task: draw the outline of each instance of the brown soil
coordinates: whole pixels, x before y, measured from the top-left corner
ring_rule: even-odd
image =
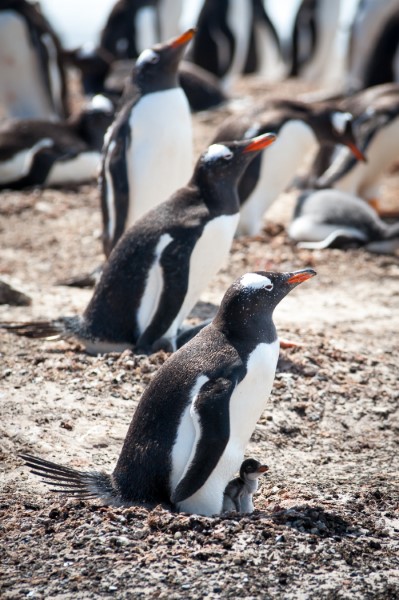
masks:
[[[94,467],[110,471],[114,465],[136,404],[155,370],[168,357],[162,352],[146,358],[128,352],[91,358],[71,343],[37,341],[1,334],[0,399],[1,521],[2,567],[0,590],[1,598],[177,598],[399,599],[398,397],[399,258],[370,255],[359,249],[309,252],[295,248],[285,234],[293,199],[286,193],[273,208],[262,236],[235,241],[229,265],[211,282],[194,314],[210,316],[230,282],[245,271],[258,269],[285,270],[313,266],[319,275],[296,290],[279,307],[275,319],[281,336],[303,343],[303,347],[282,351],[272,395],[254,433],[247,454],[268,463],[270,470],[255,501],[257,510],[251,517],[227,516],[212,518],[172,514],[163,509],[113,508],[55,497],[23,467],[16,453],[27,452],[83,469]],[[2,245],[0,277],[33,298],[31,306],[0,307],[0,321],[75,315],[85,307],[92,291],[55,286],[56,280],[89,270],[102,262],[97,190],[94,184],[76,189],[2,193],[0,208]],[[206,147],[217,125],[231,110],[226,108],[194,117],[197,151]],[[269,89],[253,78],[241,82],[238,91],[258,100],[272,94],[298,95],[304,86],[292,82]],[[394,201],[399,191],[399,176],[392,173],[385,181],[384,201]]]

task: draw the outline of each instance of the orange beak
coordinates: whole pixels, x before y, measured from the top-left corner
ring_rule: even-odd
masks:
[[[298,284],[303,282],[311,278],[316,275],[315,271],[311,269],[307,269],[307,270],[297,272],[292,275],[291,276],[287,281],[288,284]]]
[[[178,37],[173,39],[170,43],[170,47],[172,48],[176,48],[186,44],[193,38],[197,30],[195,28],[191,28]]]
[[[249,144],[245,147],[243,151],[244,153],[258,151],[263,149],[270,145],[276,141],[277,137],[274,133],[267,133],[256,137],[251,140]]]
[[[264,473],[268,471],[269,469],[270,468],[266,465],[261,465],[257,470],[258,473]]]
[[[366,157],[360,149],[353,143],[348,143],[347,145],[352,152],[355,157],[358,161],[367,162],[367,158]]]

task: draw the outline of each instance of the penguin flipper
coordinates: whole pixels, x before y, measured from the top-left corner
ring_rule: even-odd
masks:
[[[191,496],[200,489],[209,477],[216,466],[226,447],[229,440],[230,431],[229,408],[230,397],[235,386],[235,381],[221,377],[207,381],[202,387],[192,403],[191,412],[196,430],[196,439],[193,447],[193,451],[185,471],[171,497],[173,503],[181,502]]]

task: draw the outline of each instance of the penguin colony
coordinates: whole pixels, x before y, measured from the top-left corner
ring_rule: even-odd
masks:
[[[302,0],[294,20],[292,44],[283,45],[262,0],[147,1],[119,0],[112,9],[96,47],[65,51],[44,16],[26,0],[7,0],[0,10],[0,117],[0,189],[77,184],[98,177],[106,263],[84,314],[45,321],[0,324],[5,331],[35,338],[75,338],[92,354],[130,350],[137,353],[172,352],[141,396],[113,473],[80,471],[28,454],[20,455],[28,467],[55,491],[76,498],[97,498],[111,505],[164,504],[174,510],[211,516],[228,510],[251,514],[259,477],[269,469],[253,458],[244,460],[246,447],[272,390],[280,346],[273,318],[274,308],[297,286],[317,274],[310,268],[289,272],[256,271],[245,273],[228,287],[213,321],[191,328],[184,323],[210,281],[227,260],[235,235],[257,235],[261,230],[265,212],[294,179],[313,151],[318,153],[302,185],[288,234],[306,248],[321,248],[350,240],[378,252],[394,252],[399,246],[399,224],[384,221],[377,202],[380,178],[399,156],[399,84],[391,83],[398,75],[395,24],[399,14],[398,4],[394,2],[375,20],[376,2],[363,2],[348,34],[348,62],[346,90],[317,99],[271,99],[226,119],[194,164],[191,112],[226,102],[238,75],[256,72],[269,82],[295,75],[327,87],[336,80],[326,67],[340,16],[340,2]],[[87,103],[78,114],[69,115],[66,64],[79,67]],[[128,59],[127,78],[110,84],[114,62]],[[369,28],[375,26],[367,53],[361,52],[362,26]],[[383,53],[386,61],[383,79],[375,80],[375,66]],[[26,77],[15,77],[17,64]]]

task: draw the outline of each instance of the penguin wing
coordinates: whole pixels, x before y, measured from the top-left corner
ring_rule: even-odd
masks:
[[[130,142],[130,137],[131,133],[128,123],[124,122],[113,129],[103,151],[100,179],[100,185],[101,203],[103,218],[103,240],[105,253],[107,257],[118,240],[123,234],[128,213],[129,203],[129,189],[126,156],[127,147]]]
[[[196,435],[191,456],[185,471],[171,497],[173,503],[181,502],[199,490],[209,477],[219,461],[228,443],[230,433],[229,404],[231,395],[236,383],[230,379],[220,378],[208,380],[202,387],[193,401],[191,409],[191,414],[196,431]]]

